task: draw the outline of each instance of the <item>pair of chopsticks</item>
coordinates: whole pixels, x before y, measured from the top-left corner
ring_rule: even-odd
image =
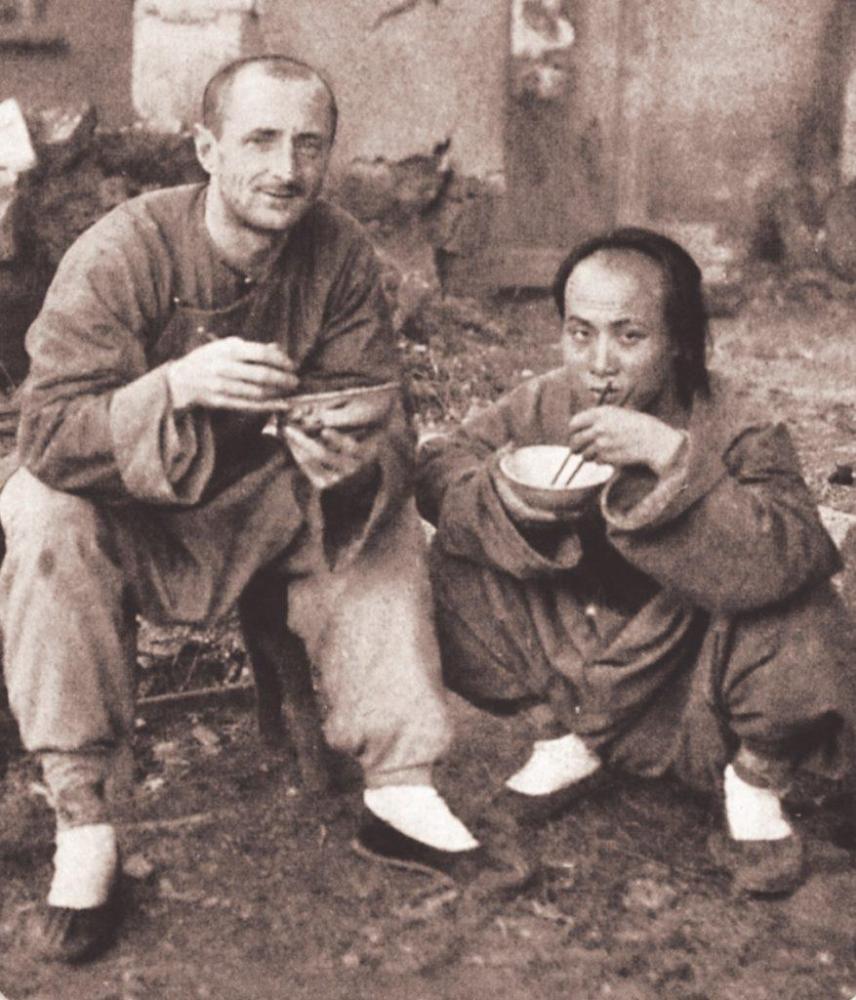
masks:
[[[550,482],[550,486],[554,486],[558,484],[567,465],[573,455],[570,444],[568,447],[568,453],[563,460],[557,471]],[[563,484],[563,488],[567,488],[571,483],[580,470],[585,461],[584,457],[581,455],[577,464]],[[603,404],[608,394],[612,388],[612,384],[609,380],[600,393],[598,397],[595,405],[599,406]]]

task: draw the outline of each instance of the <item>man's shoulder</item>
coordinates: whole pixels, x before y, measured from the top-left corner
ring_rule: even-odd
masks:
[[[118,205],[99,219],[80,236],[75,244],[79,252],[98,248],[106,244],[117,248],[128,242],[170,242],[180,233],[185,231],[194,211],[194,206],[203,189],[203,185],[195,184],[150,191],[134,197]]]

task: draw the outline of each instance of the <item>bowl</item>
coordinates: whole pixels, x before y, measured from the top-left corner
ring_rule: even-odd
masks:
[[[294,425],[309,433],[331,428],[342,431],[363,430],[383,425],[400,395],[400,383],[388,382],[379,385],[348,388],[296,395],[286,399],[276,409],[281,422]]]
[[[503,456],[499,463],[499,471],[504,480],[521,500],[533,508],[551,512],[570,512],[583,509],[591,503],[615,471],[612,465],[585,460],[574,475],[582,456],[570,452],[565,445],[536,445],[519,448]],[[566,459],[560,483],[551,486],[552,480]],[[570,485],[563,485],[572,474],[573,479]]]

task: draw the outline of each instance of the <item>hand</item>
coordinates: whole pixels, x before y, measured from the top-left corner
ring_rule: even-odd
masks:
[[[569,443],[573,451],[583,455],[586,459],[619,466],[644,464],[660,476],[674,459],[684,439],[683,433],[651,415],[616,406],[604,405],[587,409],[574,415],[569,422]]]
[[[504,508],[513,522],[521,526],[555,524],[560,520],[554,512],[540,510],[529,505],[518,496],[507,482],[493,471],[492,476],[493,484]]]
[[[370,468],[378,456],[378,435],[360,439],[329,428],[322,429],[317,436],[311,436],[290,424],[286,424],[283,431],[294,460],[303,473],[318,490],[323,490],[350,479],[355,479]]]
[[[209,408],[257,412],[267,412],[274,408],[273,404],[297,389],[298,379],[294,372],[294,363],[277,344],[250,341],[237,337],[227,337],[202,345],[169,365],[167,375],[174,408],[184,410],[198,406]]]

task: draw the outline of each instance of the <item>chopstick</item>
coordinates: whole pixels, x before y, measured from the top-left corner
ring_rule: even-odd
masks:
[[[556,486],[573,454],[570,445],[568,445],[568,455],[566,455],[549,485]],[[566,489],[571,483],[580,470],[585,461],[584,457],[580,456],[579,461],[563,485]],[[609,380],[599,394],[595,405],[598,406],[602,405],[612,388],[612,384]]]

